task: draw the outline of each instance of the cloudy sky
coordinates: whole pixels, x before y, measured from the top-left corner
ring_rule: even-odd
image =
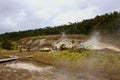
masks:
[[[120,0],[0,0],[0,33],[2,33],[14,31],[25,30],[30,29],[34,29],[43,27],[48,26],[53,26],[57,25],[68,24],[68,22],[76,22],[84,20],[82,19],[87,19],[95,17],[97,15],[101,15],[108,12],[119,11],[120,11]]]

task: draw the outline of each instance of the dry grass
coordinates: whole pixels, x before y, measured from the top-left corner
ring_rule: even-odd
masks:
[[[5,53],[4,51],[4,53],[7,55],[16,55],[20,56],[33,55],[33,56],[34,57],[29,60],[34,61],[38,63],[42,63],[52,65],[57,67],[57,68],[71,72],[77,73],[78,74],[82,73],[86,74],[86,73],[101,77],[101,76],[106,78],[110,80],[120,80],[119,75],[120,77],[120,54],[115,52],[105,51],[105,53],[102,51],[91,51],[87,50],[80,52],[72,51],[66,50],[68,51],[60,51],[51,53],[41,52],[25,52],[21,53],[12,51],[10,53],[10,51]]]
[[[53,55],[46,53],[35,53],[33,59],[35,61],[39,62],[50,65],[54,65],[55,63],[55,57]]]
[[[24,38],[18,41],[19,42],[26,41],[27,43],[27,41],[35,39],[35,40],[40,39],[52,40],[56,40],[60,39],[62,35],[48,35],[44,36],[30,37]],[[88,36],[87,35],[77,34],[79,35],[75,34],[77,35],[71,35],[67,34],[66,37],[66,38],[75,39],[80,39],[84,40],[88,39]]]
[[[97,51],[83,51],[82,53],[67,51],[59,51],[57,52],[51,53],[35,52],[33,53],[34,57],[31,59],[34,61],[41,63],[41,62],[47,64],[55,66],[59,68],[60,69],[76,73],[82,73],[87,74],[85,73],[92,74],[98,76],[100,76],[101,78],[101,76],[111,80],[120,80],[119,78],[120,74],[120,54],[112,53],[107,53],[105,54],[101,52]]]
[[[44,55],[44,53],[37,55],[36,53],[35,58],[35,60],[37,60],[41,62],[53,65],[61,69],[72,72],[77,73],[87,73],[92,74],[98,76],[102,76],[108,79],[113,80],[120,80],[119,78],[120,74],[120,56],[119,54],[111,53],[107,54],[103,54],[99,52],[97,54],[97,51],[87,51],[80,53],[68,51],[63,51],[61,52],[49,53],[45,53]]]

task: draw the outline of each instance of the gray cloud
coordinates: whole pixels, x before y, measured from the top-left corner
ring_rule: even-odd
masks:
[[[119,11],[120,9],[120,4],[119,6],[120,1],[118,0],[88,0],[90,1],[82,0],[46,0],[0,0],[0,33],[8,32],[13,31],[18,31],[20,30],[33,29],[48,26],[52,26],[56,25],[67,24],[68,22],[72,22],[81,21],[81,20],[91,18],[97,16],[95,15],[100,15],[105,13],[115,11]]]

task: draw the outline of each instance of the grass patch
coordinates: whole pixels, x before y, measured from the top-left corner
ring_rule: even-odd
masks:
[[[55,66],[59,68],[60,69],[61,69],[72,72],[79,73],[86,73],[93,74],[99,76],[103,76],[111,80],[120,80],[119,78],[120,74],[120,54],[116,52],[108,51],[97,51],[87,50],[77,51],[69,50],[65,50],[65,51],[49,52],[38,52],[40,51],[34,52],[26,52],[20,53],[16,51],[17,52],[13,51],[5,52],[4,51],[4,55],[16,55],[20,56],[33,55],[33,58],[29,59],[30,60],[35,61],[39,63],[43,63]],[[0,55],[2,58],[3,54],[1,55]]]
[[[37,54],[36,56],[38,60],[43,62],[51,64],[61,69],[77,73],[87,73],[106,77],[107,78],[113,80],[120,80],[119,78],[120,74],[120,54],[116,54],[115,52],[108,53],[106,52],[105,54],[101,52],[97,51],[91,51],[87,50],[80,52],[76,52],[68,50],[64,50],[66,51],[59,51],[51,53],[40,54],[39,57]]]

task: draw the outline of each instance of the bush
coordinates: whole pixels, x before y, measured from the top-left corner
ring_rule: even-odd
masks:
[[[63,44],[60,46],[60,50],[67,50],[67,48],[65,44]]]
[[[3,41],[1,44],[1,48],[4,49],[11,50],[13,46],[12,42],[11,42],[7,40]]]

